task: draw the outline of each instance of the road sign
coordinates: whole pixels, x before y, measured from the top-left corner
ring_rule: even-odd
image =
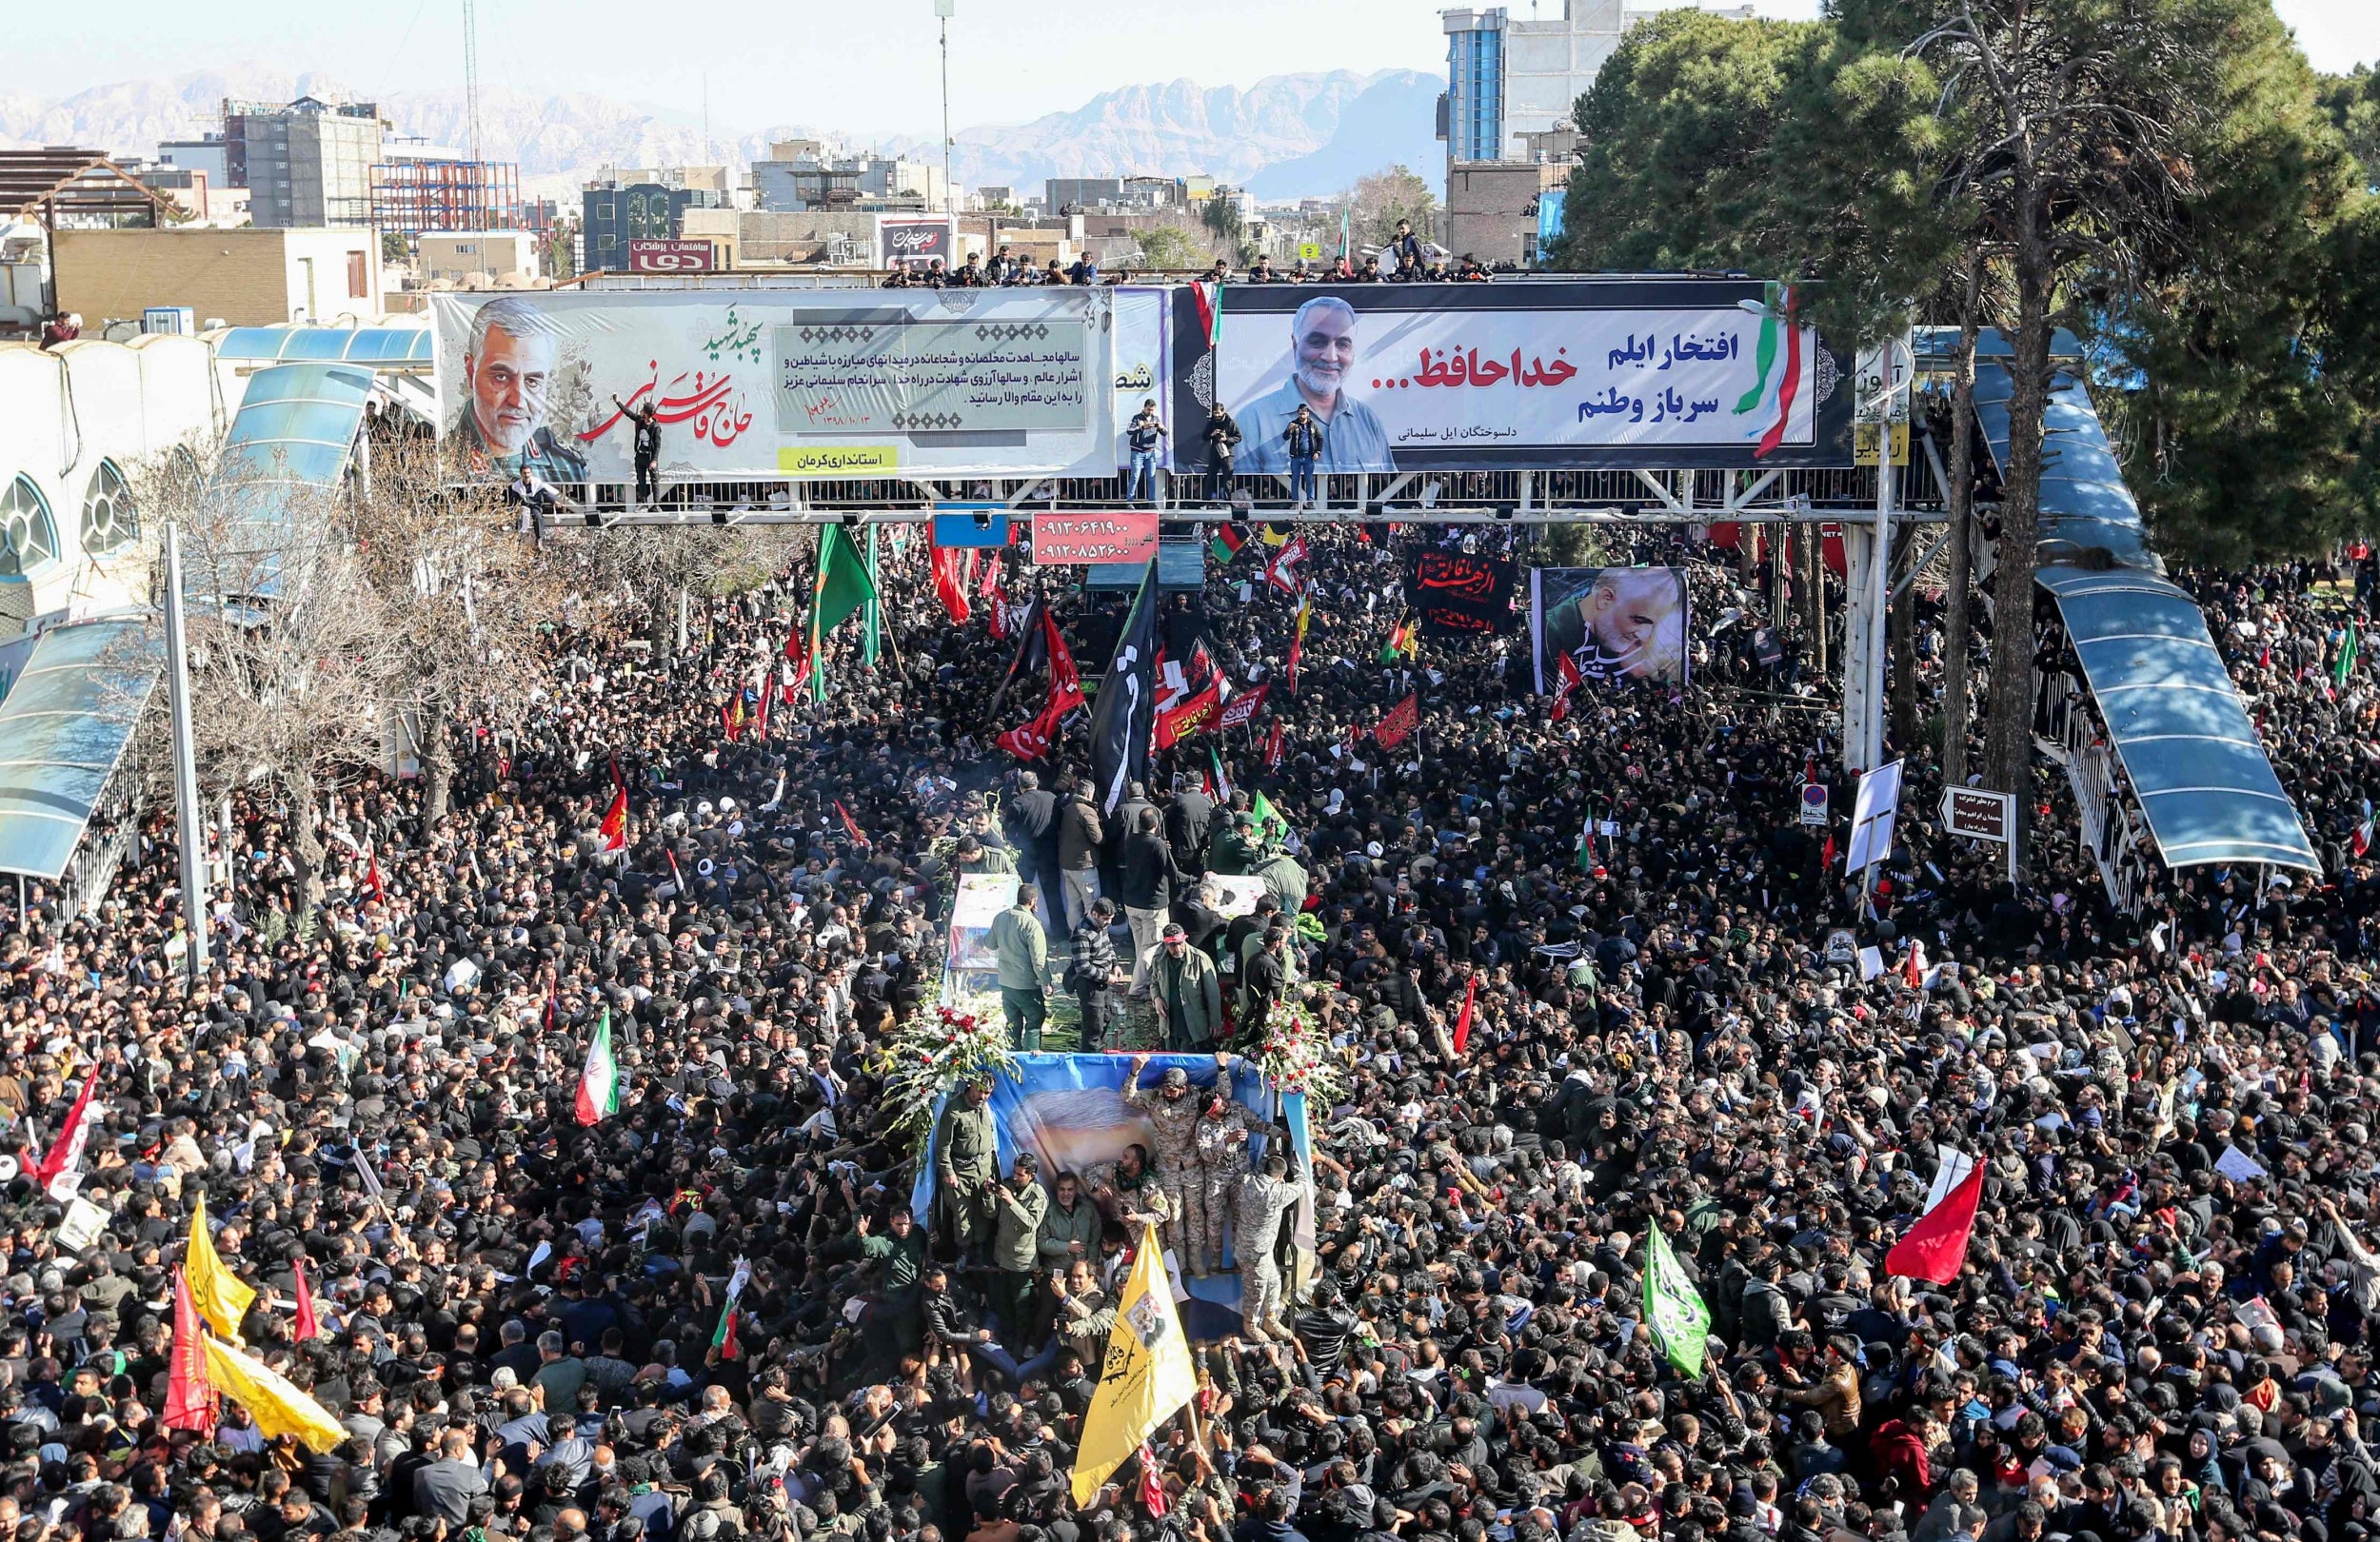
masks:
[[[2001,843],[2008,848],[2008,879],[2013,886],[2017,880],[2017,853],[2013,838],[2015,802],[2014,794],[1954,786],[1945,790],[1940,807],[1941,823],[1947,834]]]
[[[1154,511],[1083,514],[1035,514],[1031,521],[1033,542],[1031,559],[1034,566],[1145,563],[1158,557],[1159,517]]]
[[[1822,826],[1828,822],[1829,796],[1827,787],[1822,783],[1804,783],[1801,794],[1801,821],[1804,825]]]
[[[2015,797],[2010,793],[1956,787],[1945,790],[1940,807],[1941,823],[1948,834],[1995,842],[2007,842],[2012,839]]]
[[[1009,514],[1003,504],[939,504],[932,521],[932,544],[941,548],[1000,548],[1010,544]]]

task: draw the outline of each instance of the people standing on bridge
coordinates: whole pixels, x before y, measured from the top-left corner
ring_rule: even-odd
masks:
[[[632,457],[635,476],[634,506],[649,506],[658,502],[658,484],[656,469],[661,448],[661,429],[656,403],[649,397],[636,406],[630,407],[615,394],[613,402],[626,416],[631,425],[633,440]]]

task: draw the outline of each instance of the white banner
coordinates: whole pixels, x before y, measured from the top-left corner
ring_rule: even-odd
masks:
[[[1845,859],[1845,875],[1856,876],[1872,865],[1888,860],[1892,849],[1898,801],[1902,783],[1902,761],[1897,760],[1862,775],[1856,790],[1853,824]]]
[[[1320,472],[1376,472],[1449,463],[1563,465],[1587,452],[1619,449],[1690,451],[1751,465],[1806,459],[1819,439],[1819,405],[1842,387],[1813,326],[1791,325],[1745,305],[1601,308],[1565,303],[1561,286],[1515,285],[1486,288],[1457,286],[1338,287],[1287,309],[1289,291],[1226,290],[1224,323],[1214,367],[1214,387],[1242,429],[1240,469],[1257,474],[1290,470],[1286,433],[1301,404],[1321,430]]]
[[[1115,464],[1121,469],[1131,465],[1125,429],[1145,402],[1156,401],[1160,420],[1166,419],[1164,339],[1168,291],[1160,287],[1119,287],[1114,291],[1114,346],[1113,350]],[[1171,448],[1170,439],[1160,446],[1160,465],[1170,465],[1166,452]]]
[[[440,432],[472,467],[508,479],[523,465],[555,484],[633,481],[636,425],[626,409],[656,408],[662,481],[990,474],[1112,475],[1110,293],[1102,288],[538,292],[433,295]]]

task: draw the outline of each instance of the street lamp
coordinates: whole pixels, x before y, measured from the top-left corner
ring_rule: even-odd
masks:
[[[955,190],[951,176],[951,146],[948,80],[948,22],[955,13],[955,0],[935,0],[935,13],[939,19],[942,64],[942,149],[945,178],[945,213],[951,227],[952,256],[956,255]]]

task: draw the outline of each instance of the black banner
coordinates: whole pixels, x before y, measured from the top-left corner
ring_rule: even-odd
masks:
[[[1508,630],[1513,621],[1512,601],[1516,576],[1515,564],[1508,559],[1478,556],[1460,552],[1424,551],[1418,554],[1407,577],[1407,599],[1418,614],[1422,637],[1443,639],[1496,634]]]

